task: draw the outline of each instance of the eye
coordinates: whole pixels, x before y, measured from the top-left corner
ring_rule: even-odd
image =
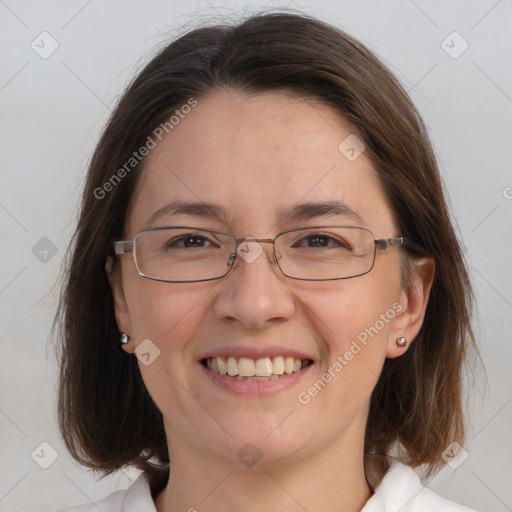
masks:
[[[213,241],[202,235],[196,234],[189,234],[171,239],[167,243],[168,248],[191,248],[198,247],[200,248],[208,246],[206,245],[211,243]]]
[[[351,247],[342,239],[323,233],[312,233],[304,237],[297,242],[292,245],[292,247],[304,247],[303,242],[306,242],[306,248],[330,248],[328,247],[341,248],[351,250]]]

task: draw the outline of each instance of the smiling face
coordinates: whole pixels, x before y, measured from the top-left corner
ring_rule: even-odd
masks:
[[[365,275],[345,280],[305,281],[286,278],[271,259],[271,244],[261,243],[263,251],[252,263],[242,259],[222,280],[188,283],[168,283],[145,279],[138,274],[131,255],[120,257],[120,273],[114,281],[116,316],[120,330],[132,338],[124,349],[130,353],[144,340],[151,353],[161,352],[149,365],[138,362],[147,389],[164,416],[171,460],[194,453],[243,468],[243,455],[250,455],[249,441],[261,454],[260,467],[306,460],[328,450],[349,455],[361,454],[370,397],[386,357],[397,357],[406,351],[395,344],[396,337],[414,338],[420,326],[426,301],[415,301],[403,290],[400,273],[400,248],[377,252],[374,268]],[[245,94],[224,89],[198,100],[198,104],[148,155],[125,224],[124,240],[132,239],[144,227],[181,226],[219,229],[238,237],[271,238],[288,229],[332,224],[366,227],[379,239],[398,235],[393,214],[365,152],[351,160],[337,148],[354,131],[341,116],[326,106],[285,93]],[[283,219],[284,215],[302,204],[339,201],[337,212],[309,217]],[[167,205],[175,201],[214,203],[226,210],[223,219],[204,214],[205,208],[175,214]],[[257,370],[284,375],[267,380],[241,380],[221,374],[223,362],[230,373],[254,373],[253,360]]]

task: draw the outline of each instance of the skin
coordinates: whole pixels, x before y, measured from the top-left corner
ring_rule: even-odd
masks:
[[[139,362],[140,371],[151,396],[163,414],[172,469],[168,486],[154,499],[158,512],[235,510],[262,511],[322,510],[326,512],[360,510],[373,493],[365,478],[363,444],[370,397],[386,358],[400,357],[408,349],[397,347],[396,338],[402,336],[412,341],[421,327],[433,276],[433,262],[427,259],[416,262],[417,274],[410,292],[401,281],[399,248],[378,252],[372,272],[352,279],[322,282],[294,280],[284,277],[270,259],[271,244],[261,244],[264,251],[253,263],[242,261],[221,280],[195,283],[164,283],[142,278],[137,272],[131,255],[122,256],[113,283],[118,328],[132,339],[122,348],[131,354],[142,340],[149,339],[160,349],[160,356],[147,366]],[[276,210],[287,210],[302,202],[341,199],[360,215],[377,239],[399,235],[391,208],[379,184],[372,164],[365,154],[350,162],[337,147],[354,130],[340,115],[327,106],[283,92],[249,95],[231,90],[220,90],[198,100],[198,105],[149,153],[125,223],[124,240],[131,239],[158,209],[175,199],[216,202],[228,209],[230,216],[226,224],[212,219],[169,215],[156,219],[151,226],[184,225],[222,229],[239,237],[272,238],[283,230],[310,225],[356,224],[343,217],[321,217],[296,224],[276,225]],[[240,345],[252,347],[280,346],[299,350],[315,360],[307,375],[297,385],[270,396],[237,396],[211,383],[199,368],[198,357],[214,347]],[[324,374],[364,328],[372,325],[397,302],[402,308],[307,405],[299,404],[296,396]],[[263,457],[250,469],[236,455],[248,441],[255,445]]]

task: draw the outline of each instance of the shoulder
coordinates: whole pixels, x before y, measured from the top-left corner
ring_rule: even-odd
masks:
[[[361,512],[389,512],[399,510],[403,512],[430,512],[434,510],[438,512],[477,512],[472,509],[443,498],[423,485],[417,473],[410,467],[390,457],[390,467],[380,483],[376,488],[374,493]]]
[[[99,509],[103,512],[157,512],[152,498],[149,484],[146,473],[142,473],[138,477],[127,489],[118,491],[99,501],[72,507],[60,510],[57,512],[98,512]]]

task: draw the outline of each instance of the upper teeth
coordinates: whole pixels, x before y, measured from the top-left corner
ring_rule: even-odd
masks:
[[[248,358],[242,357],[238,359],[234,357],[214,357],[205,359],[207,368],[216,373],[223,375],[246,377],[269,377],[273,375],[279,376],[284,373],[289,374],[299,371],[308,364],[308,360],[303,360],[299,358],[278,356],[273,358],[267,357],[256,360]]]

